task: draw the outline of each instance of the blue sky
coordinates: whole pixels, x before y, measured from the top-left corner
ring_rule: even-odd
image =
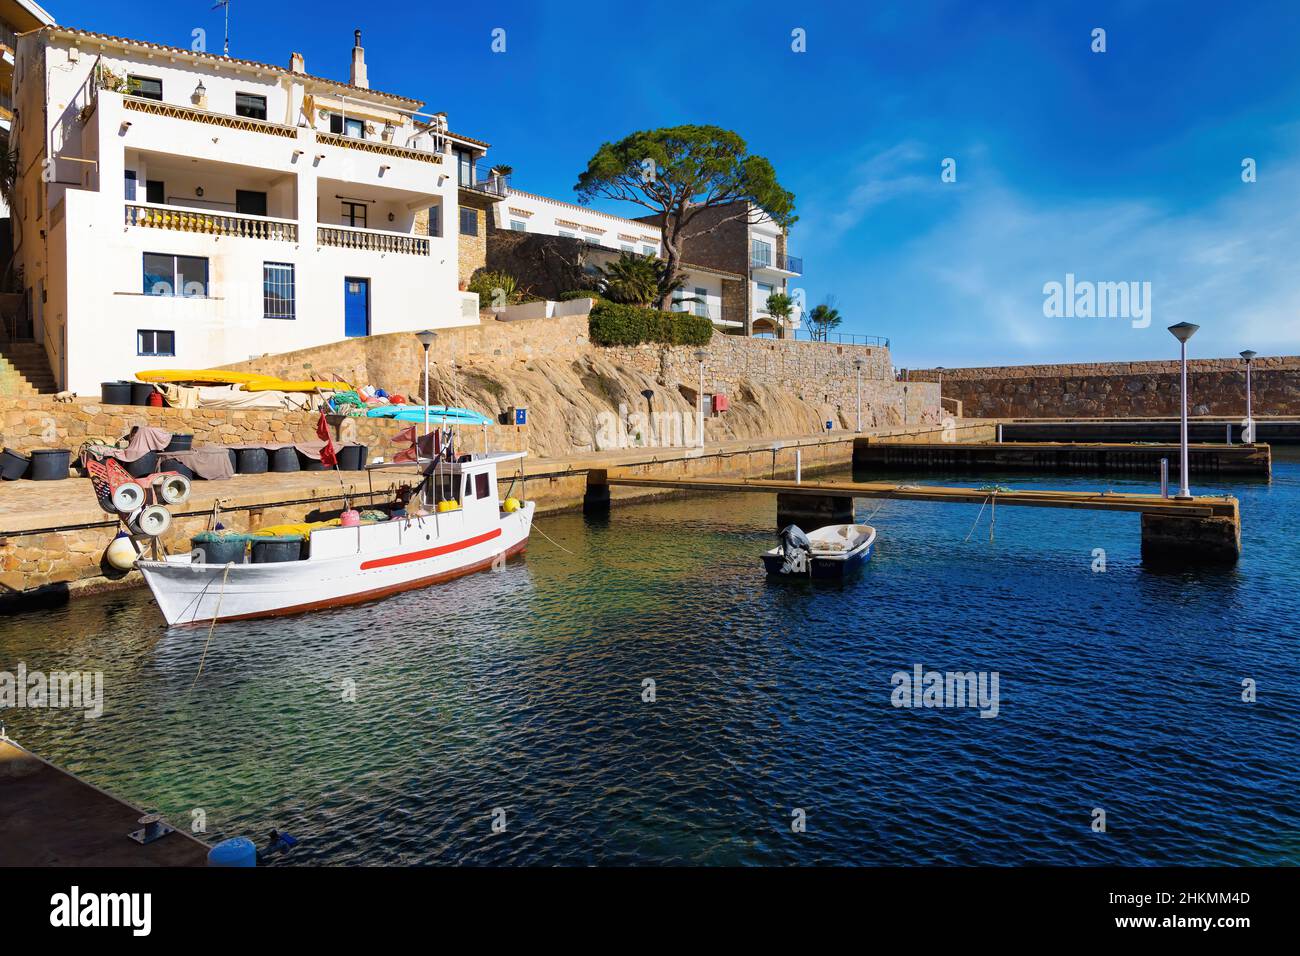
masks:
[[[426,99],[431,110],[446,109],[452,129],[492,142],[491,160],[512,164],[517,187],[565,199],[598,144],[639,128],[708,122],[734,129],[771,162],[798,205],[789,249],[805,261],[802,287],[809,304],[834,294],[848,331],[891,336],[896,364],[910,367],[1161,358],[1177,355],[1165,326],[1187,319],[1203,326],[1191,347],[1196,355],[1300,354],[1300,3],[1288,2],[928,2],[845,4],[739,2],[411,4],[267,3],[232,0],[231,55],[286,65],[291,49],[305,53],[308,72],[346,79],[353,28],[362,28],[372,87]],[[57,0],[47,8],[64,24],[186,47],[195,28],[208,30],[208,49],[220,50],[222,21],[206,0],[146,4]],[[1071,274],[1083,282],[1151,282],[1150,325],[1140,329],[1129,319],[1045,317],[1043,285]],[[491,30],[506,30],[506,53],[491,52]],[[806,30],[807,52],[791,51],[791,30]],[[1091,52],[1093,28],[1106,30],[1106,52]],[[956,160],[956,182],[941,182],[943,159]],[[1242,160],[1257,163],[1257,182],[1242,182]]]

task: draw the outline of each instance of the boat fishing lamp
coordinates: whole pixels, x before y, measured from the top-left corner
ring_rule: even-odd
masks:
[[[1168,327],[1168,331],[1180,342],[1181,407],[1180,412],[1180,489],[1177,498],[1184,499],[1192,499],[1189,484],[1188,394],[1187,385],[1187,343],[1198,330],[1199,326],[1191,323],[1184,322]]]
[[[424,435],[429,434],[429,358],[430,348],[437,337],[437,333],[427,329],[416,333],[416,336],[423,348],[424,354]]]

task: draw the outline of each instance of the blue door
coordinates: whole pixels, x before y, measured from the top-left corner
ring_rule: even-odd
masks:
[[[350,337],[368,336],[370,332],[369,283],[368,278],[345,277],[345,336]]]

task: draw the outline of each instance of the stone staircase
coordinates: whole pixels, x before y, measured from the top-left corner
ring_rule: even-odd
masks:
[[[58,389],[43,346],[33,342],[16,341],[8,343],[0,342],[0,397],[17,398],[56,393]]]

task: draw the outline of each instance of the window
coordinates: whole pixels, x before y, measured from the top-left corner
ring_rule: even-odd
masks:
[[[267,193],[258,191],[236,190],[236,212],[244,215],[267,216]]]
[[[462,208],[460,211],[460,234],[468,236],[478,236],[478,219],[476,210],[469,208]]]
[[[208,259],[198,257],[151,253],[143,253],[143,293],[149,295],[207,296],[208,292]]]
[[[295,319],[295,273],[293,264],[285,263],[265,262],[264,267],[263,288],[264,310],[264,319]]]
[[[474,476],[475,486],[475,496],[479,499],[485,499],[489,497],[489,476],[485,473],[479,473]]]
[[[341,114],[333,113],[329,115],[330,133],[340,134],[357,138],[365,138],[364,129],[364,121],[357,118],[346,117]]]
[[[163,97],[161,79],[132,75],[128,75],[127,90],[129,94],[134,96],[158,101],[162,101]]]
[[[520,231],[522,232],[527,231],[527,225],[525,221],[519,220],[510,220],[510,229],[513,231]]]
[[[770,266],[772,263],[772,246],[770,242],[758,239],[751,239],[751,266]]]
[[[458,185],[472,186],[474,182],[474,161],[473,156],[469,151],[453,147],[453,154],[457,164]]]
[[[634,246],[627,244],[620,244],[621,251],[631,253],[635,252]]]
[[[573,231],[569,230],[560,229],[558,233],[560,237],[573,239],[578,237]]]
[[[156,180],[146,180],[146,202],[153,204],[160,205],[165,204],[165,182]]]
[[[435,206],[431,206],[428,211],[428,234],[432,237],[443,237],[442,216],[442,209],[440,205]]]
[[[473,476],[466,474],[463,478],[463,500],[469,500],[475,498],[475,486],[473,480]]]
[[[653,257],[657,255],[657,247],[649,245],[643,245],[641,250],[643,255],[650,257]]]
[[[774,293],[774,288],[770,283],[756,283],[757,291],[757,296],[756,307],[758,311],[767,312],[767,298]]]
[[[694,315],[708,317],[707,289],[698,287],[697,286],[694,290],[694,296],[696,300],[694,304]]]
[[[174,332],[161,330],[138,330],[137,335],[137,356],[175,356],[175,337]]]
[[[125,177],[125,199],[128,201],[135,201],[137,194],[138,179],[136,171],[132,170],[125,170],[124,179]]]
[[[342,218],[343,224],[358,228],[367,228],[367,209],[364,203],[344,201],[342,205]]]
[[[267,120],[267,100],[265,96],[253,94],[237,92],[235,98],[235,115],[262,120]]]

